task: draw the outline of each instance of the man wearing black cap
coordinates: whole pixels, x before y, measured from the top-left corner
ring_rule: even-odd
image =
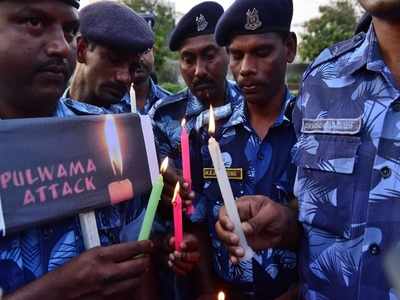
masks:
[[[155,57],[154,56],[154,48],[151,48],[141,55],[139,63],[133,75],[133,80],[136,96],[136,103],[138,111],[143,114],[147,114],[155,103],[162,98],[163,98],[172,94],[161,87],[156,83],[152,77],[156,77],[154,70]],[[155,17],[152,13],[140,14],[144,18],[151,28],[154,28],[155,22]]]
[[[5,293],[5,299],[104,299],[108,297],[123,299],[130,297],[140,283],[140,278],[149,266],[149,258],[144,256],[136,256],[151,252],[151,242],[137,242],[106,246],[112,243],[112,237],[115,233],[110,226],[112,223],[106,213],[99,224],[99,231],[104,247],[95,248],[82,254],[84,248],[78,218],[71,218],[27,230],[21,233],[0,238],[0,287]],[[78,13],[79,1],[35,0],[37,1],[0,1],[0,118],[5,119],[14,118],[63,116],[74,115],[64,104],[58,101],[67,83],[75,64],[76,34],[79,26]]]
[[[263,195],[273,204],[289,205],[292,199],[295,168],[291,161],[291,149],[297,140],[291,118],[291,111],[295,101],[285,84],[286,65],[293,61],[296,54],[297,42],[295,34],[290,31],[293,9],[292,0],[236,0],[220,19],[215,32],[216,41],[222,47],[227,47],[230,59],[230,68],[236,81],[244,95],[245,102],[235,107],[231,118],[215,132],[215,137],[220,145],[225,165],[229,175],[234,197],[242,197],[248,195]],[[214,269],[223,280],[227,290],[229,299],[275,299],[279,297],[290,297],[297,282],[297,255],[291,251],[268,247],[256,253],[253,259],[238,262],[235,258],[231,264],[229,253],[218,237],[214,227],[218,219],[220,208],[224,205],[216,177],[211,175],[205,179],[203,193],[207,209],[214,254]],[[207,139],[204,139],[202,152],[202,168],[212,170],[213,166],[207,147]]]
[[[152,48],[154,43],[154,35],[146,21],[127,6],[114,1],[99,1],[87,6],[80,11],[80,35],[77,41],[77,58],[78,64],[69,89],[65,96],[65,103],[73,108],[81,104],[75,103],[70,99],[76,100],[114,112],[130,112],[129,92],[135,71],[138,68],[141,54]]]
[[[154,129],[161,157],[169,156],[178,170],[182,167],[180,148],[181,121],[185,118],[191,144],[193,189],[199,192],[202,179],[198,163],[200,157],[195,154],[199,149],[194,145],[194,136],[201,131],[207,131],[208,117],[208,109],[211,103],[216,109],[216,118],[221,125],[229,118],[233,110],[233,106],[242,101],[241,95],[236,85],[226,80],[228,64],[228,56],[225,49],[217,45],[213,35],[217,21],[223,13],[223,9],[217,2],[207,1],[193,7],[189,12],[182,17],[171,35],[169,45],[170,49],[179,53],[180,72],[188,88],[177,94],[162,99],[155,104],[149,114],[154,120]],[[165,198],[165,203],[170,207],[170,201],[176,181],[166,181],[167,190],[172,193]],[[191,218],[196,219],[203,210],[197,207]]]

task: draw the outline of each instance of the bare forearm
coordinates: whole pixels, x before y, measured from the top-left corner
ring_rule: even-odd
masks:
[[[53,280],[53,274],[49,273],[43,277],[17,290],[13,293],[3,297],[3,300],[31,300],[54,299],[60,300],[63,299],[67,299],[65,293],[62,292],[62,288],[58,284],[57,280]]]

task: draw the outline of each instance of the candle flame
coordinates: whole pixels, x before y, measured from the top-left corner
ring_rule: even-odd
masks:
[[[173,204],[176,200],[176,198],[179,192],[180,188],[180,186],[179,181],[178,181],[175,188],[172,200],[172,202]]]
[[[225,300],[225,293],[221,291],[218,293],[218,300]]]
[[[184,126],[185,128],[186,123],[186,119],[184,118],[183,117],[181,124],[182,129]]]
[[[115,121],[112,115],[107,115],[106,118],[104,130],[106,142],[108,148],[109,154],[110,159],[114,175],[123,175],[123,166],[120,142],[118,137],[118,133]]]
[[[209,114],[209,127],[208,131],[210,135],[213,135],[215,132],[215,120],[214,113],[212,105],[210,105]]]
[[[165,173],[168,167],[169,159],[167,156],[163,161],[161,165],[160,170],[161,173]]]

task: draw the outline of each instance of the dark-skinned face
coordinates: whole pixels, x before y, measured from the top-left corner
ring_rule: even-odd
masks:
[[[247,101],[251,103],[258,104],[264,103],[274,96],[277,91],[282,89],[285,79],[286,67],[287,63],[294,60],[296,52],[296,39],[293,33],[285,42],[277,33],[265,33],[267,34],[249,35],[240,35],[235,37],[232,41],[229,47],[230,65],[231,70]]]
[[[400,0],[359,0],[359,3],[363,6],[365,10],[373,16],[378,17],[384,19],[394,19],[398,20],[399,17],[400,19]]]
[[[155,59],[154,58],[154,53],[153,49],[149,49],[149,50],[142,54],[139,62],[138,67],[135,71],[133,80],[134,84],[140,84],[149,80],[151,73],[153,72]]]
[[[75,66],[76,40],[75,35],[79,26],[77,10],[61,1],[47,0],[39,0],[35,1],[0,1],[0,101],[4,101],[0,106],[11,108],[16,111],[32,112],[45,107],[54,107],[65,89]]]
[[[195,96],[200,100],[206,103],[209,103],[213,101],[217,95],[223,95],[225,87],[225,80],[227,72],[228,62],[228,57],[225,49],[218,46],[215,41],[212,35],[204,35],[186,39],[179,51],[180,57],[180,67],[181,73],[188,87]]]
[[[133,74],[138,66],[140,55],[136,53],[121,51],[100,45],[94,45],[80,37],[78,40],[78,60],[84,71],[85,88],[88,90],[88,97],[91,103],[100,106],[108,107],[113,104],[120,102],[124,95],[128,92],[133,79]]]

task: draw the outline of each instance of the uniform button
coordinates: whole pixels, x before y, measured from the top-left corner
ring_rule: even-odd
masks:
[[[382,177],[385,178],[385,179],[390,177],[391,175],[391,169],[388,167],[386,166],[384,167],[380,170],[381,174]]]
[[[380,248],[377,244],[373,243],[375,244],[371,244],[369,247],[369,251],[371,255],[376,256],[380,254]]]
[[[258,160],[264,160],[264,155],[261,151],[260,154],[259,152],[257,156]]]
[[[394,104],[393,102],[391,106],[393,110],[393,111],[398,112],[400,112],[400,100],[395,101]]]

